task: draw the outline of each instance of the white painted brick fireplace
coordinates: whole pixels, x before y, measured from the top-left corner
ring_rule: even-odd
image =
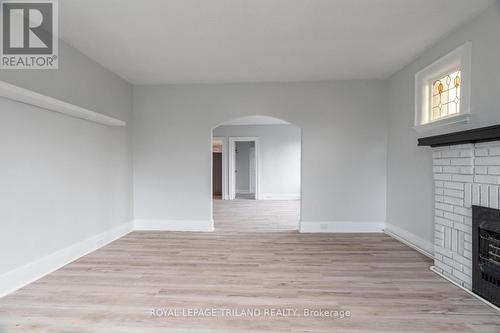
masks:
[[[500,205],[500,141],[460,145],[455,145],[433,148],[433,169],[435,184],[435,250],[434,259],[436,270],[469,290],[472,290],[472,205],[498,209]]]

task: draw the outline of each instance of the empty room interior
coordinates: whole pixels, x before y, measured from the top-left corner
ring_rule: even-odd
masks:
[[[500,28],[500,0],[120,0],[1,0],[0,138],[0,333],[21,332],[59,333],[194,332],[485,332],[500,333]]]

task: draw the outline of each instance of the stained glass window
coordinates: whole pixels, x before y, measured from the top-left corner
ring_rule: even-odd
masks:
[[[459,113],[460,111],[460,99],[461,77],[461,70],[458,69],[434,81],[433,82],[432,87],[431,120],[435,120]]]

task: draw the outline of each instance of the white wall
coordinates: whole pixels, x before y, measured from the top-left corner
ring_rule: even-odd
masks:
[[[0,80],[70,103],[113,117],[129,122],[132,116],[131,108],[132,98],[132,86],[127,82],[75,49],[60,41],[59,48],[59,70],[0,70]]]
[[[296,198],[300,196],[300,188],[301,146],[301,131],[297,126],[291,125],[240,125],[236,126],[220,126],[214,129],[214,136],[221,137],[259,137],[260,163],[260,188],[261,198],[266,199],[289,198]]]
[[[432,162],[430,148],[417,147],[417,134],[412,128],[414,121],[414,74],[420,70],[467,41],[472,41],[472,64],[471,101],[472,119],[470,124],[451,127],[444,130],[427,133],[419,136],[425,136],[500,123],[500,108],[498,98],[500,87],[500,67],[499,63],[500,47],[500,5],[498,3],[484,13],[448,36],[432,47],[417,59],[389,79],[389,102],[388,127],[389,132],[388,149],[388,184],[387,217],[388,227],[430,252],[433,252],[434,206],[434,186],[432,176]]]
[[[132,221],[132,192],[131,133],[128,127],[109,127],[5,99],[0,97],[0,219],[2,227],[0,234],[0,282],[3,274],[93,236]],[[62,43],[60,47],[60,70],[16,70],[0,71],[0,79],[25,88],[32,90],[130,122],[132,114],[132,86],[70,47]]]
[[[210,153],[212,128],[228,120],[249,115],[265,115],[283,119],[302,128],[302,221],[343,221],[366,222],[385,221],[386,189],[386,130],[385,105],[386,87],[383,81],[368,81],[320,82],[312,83],[270,83],[213,85],[151,86],[134,86],[134,206],[136,219],[175,220],[197,220],[207,221],[211,219]]]

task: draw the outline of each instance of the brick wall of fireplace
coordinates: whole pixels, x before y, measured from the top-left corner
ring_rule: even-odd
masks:
[[[448,146],[433,148],[433,169],[435,184],[435,251],[434,260],[436,269],[444,275],[470,290],[472,289],[472,205],[498,209],[500,205],[500,141],[494,142]]]

